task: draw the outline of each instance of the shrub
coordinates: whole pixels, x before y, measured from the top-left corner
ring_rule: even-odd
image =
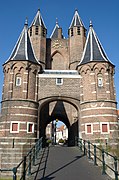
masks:
[[[61,137],[61,139],[59,139],[59,143],[64,143],[64,141]]]
[[[49,144],[53,141],[50,139],[49,139],[45,142]]]

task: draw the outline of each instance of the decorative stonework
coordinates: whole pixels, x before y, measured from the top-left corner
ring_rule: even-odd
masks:
[[[52,44],[52,48],[59,49],[59,48],[63,48],[62,43],[60,40],[53,40]]]

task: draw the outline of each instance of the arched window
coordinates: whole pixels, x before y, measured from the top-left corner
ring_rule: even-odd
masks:
[[[21,86],[21,75],[19,74],[16,75],[15,84],[17,86]]]
[[[103,79],[102,74],[98,74],[98,87],[103,87]]]

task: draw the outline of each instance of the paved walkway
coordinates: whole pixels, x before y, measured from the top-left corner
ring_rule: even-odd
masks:
[[[108,180],[112,179],[110,178],[106,175],[102,175],[101,173],[101,169],[97,166],[94,166],[92,161],[89,161],[87,157],[83,155],[77,147],[73,147],[55,146],[51,146],[51,147],[43,149],[38,160],[37,159],[36,165],[32,171],[32,176],[28,179],[31,180],[67,180]]]

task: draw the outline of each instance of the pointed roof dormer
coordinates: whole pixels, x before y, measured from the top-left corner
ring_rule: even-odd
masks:
[[[69,29],[74,27],[78,27],[83,26],[84,28],[84,25],[79,15],[77,10],[76,9],[72,20],[70,25]]]
[[[100,42],[93,28],[92,22],[90,21],[89,31],[88,34],[84,49],[82,57],[80,63],[79,62],[78,66],[84,64],[91,62],[110,62]]]
[[[28,32],[28,26],[27,19],[24,26],[24,27],[15,46],[8,60],[6,61],[8,62],[13,60],[18,61],[25,61],[23,60],[29,61],[34,63],[38,63],[37,59],[36,58],[31,44],[30,39]]]
[[[56,39],[60,37],[62,38],[63,37],[62,33],[62,29],[60,27],[58,23],[58,19],[56,17],[56,24],[54,28],[50,37],[51,38],[55,38]]]
[[[46,29],[46,27],[40,12],[40,10],[39,8],[35,17],[32,22],[30,27],[33,26],[40,26]]]

